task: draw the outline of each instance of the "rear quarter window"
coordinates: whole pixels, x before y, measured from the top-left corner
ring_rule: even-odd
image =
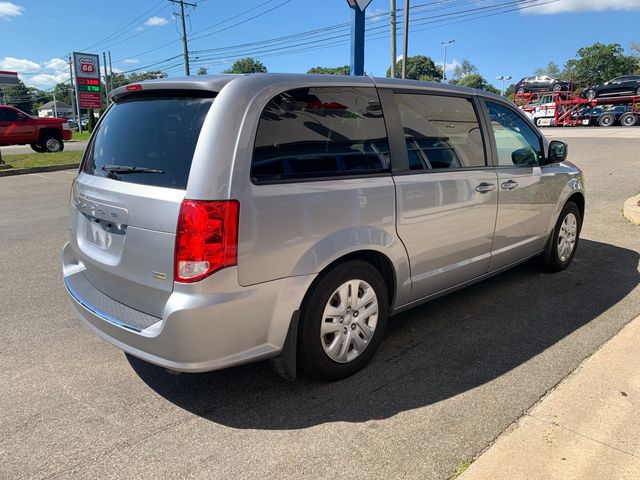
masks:
[[[317,179],[326,177],[358,176],[389,172],[389,148],[381,105],[375,88],[327,87],[311,87],[288,91],[274,97],[267,105],[261,115],[257,131],[251,169],[251,180],[256,183],[304,179]]]
[[[99,125],[98,129],[93,138],[83,164],[82,171],[89,174],[125,182],[180,189],[186,189],[194,151],[204,119],[212,104],[214,98],[200,98],[189,96],[139,96],[124,100],[113,105]]]

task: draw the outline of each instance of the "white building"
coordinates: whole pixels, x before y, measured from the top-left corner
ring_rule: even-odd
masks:
[[[59,118],[71,118],[73,114],[71,106],[63,102],[56,100],[55,105],[55,113],[54,110],[54,102],[52,101],[46,103],[38,108],[38,117],[53,117],[57,116]]]

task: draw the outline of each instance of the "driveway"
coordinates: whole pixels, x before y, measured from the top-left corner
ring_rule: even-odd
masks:
[[[175,375],[122,353],[82,327],[73,315],[61,282],[59,253],[68,233],[69,171],[0,178],[0,365],[0,478],[189,478],[300,479],[385,478],[446,479],[459,464],[479,453],[527,409],[640,312],[639,271],[640,229],[626,222],[620,213],[624,199],[640,191],[640,139],[570,138],[570,158],[585,170],[588,198],[585,227],[574,264],[561,274],[546,274],[532,261],[501,275],[398,316],[390,322],[387,337],[371,364],[362,373],[338,383],[324,383],[304,376],[291,384],[274,375],[266,362],[213,373]]]

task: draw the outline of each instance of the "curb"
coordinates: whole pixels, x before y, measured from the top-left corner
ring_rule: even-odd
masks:
[[[626,200],[624,204],[623,213],[624,217],[632,223],[640,226],[640,194],[637,195]]]
[[[72,164],[67,164],[47,166],[16,169],[0,170],[0,177],[11,176],[43,172],[48,172],[61,170],[76,169],[79,167],[79,163],[74,163]]]

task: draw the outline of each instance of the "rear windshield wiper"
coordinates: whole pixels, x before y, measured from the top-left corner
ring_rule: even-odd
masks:
[[[102,170],[106,171],[110,173],[122,174],[133,173],[155,173],[162,174],[166,173],[162,170],[153,168],[121,165],[105,164],[107,165],[102,166]]]

